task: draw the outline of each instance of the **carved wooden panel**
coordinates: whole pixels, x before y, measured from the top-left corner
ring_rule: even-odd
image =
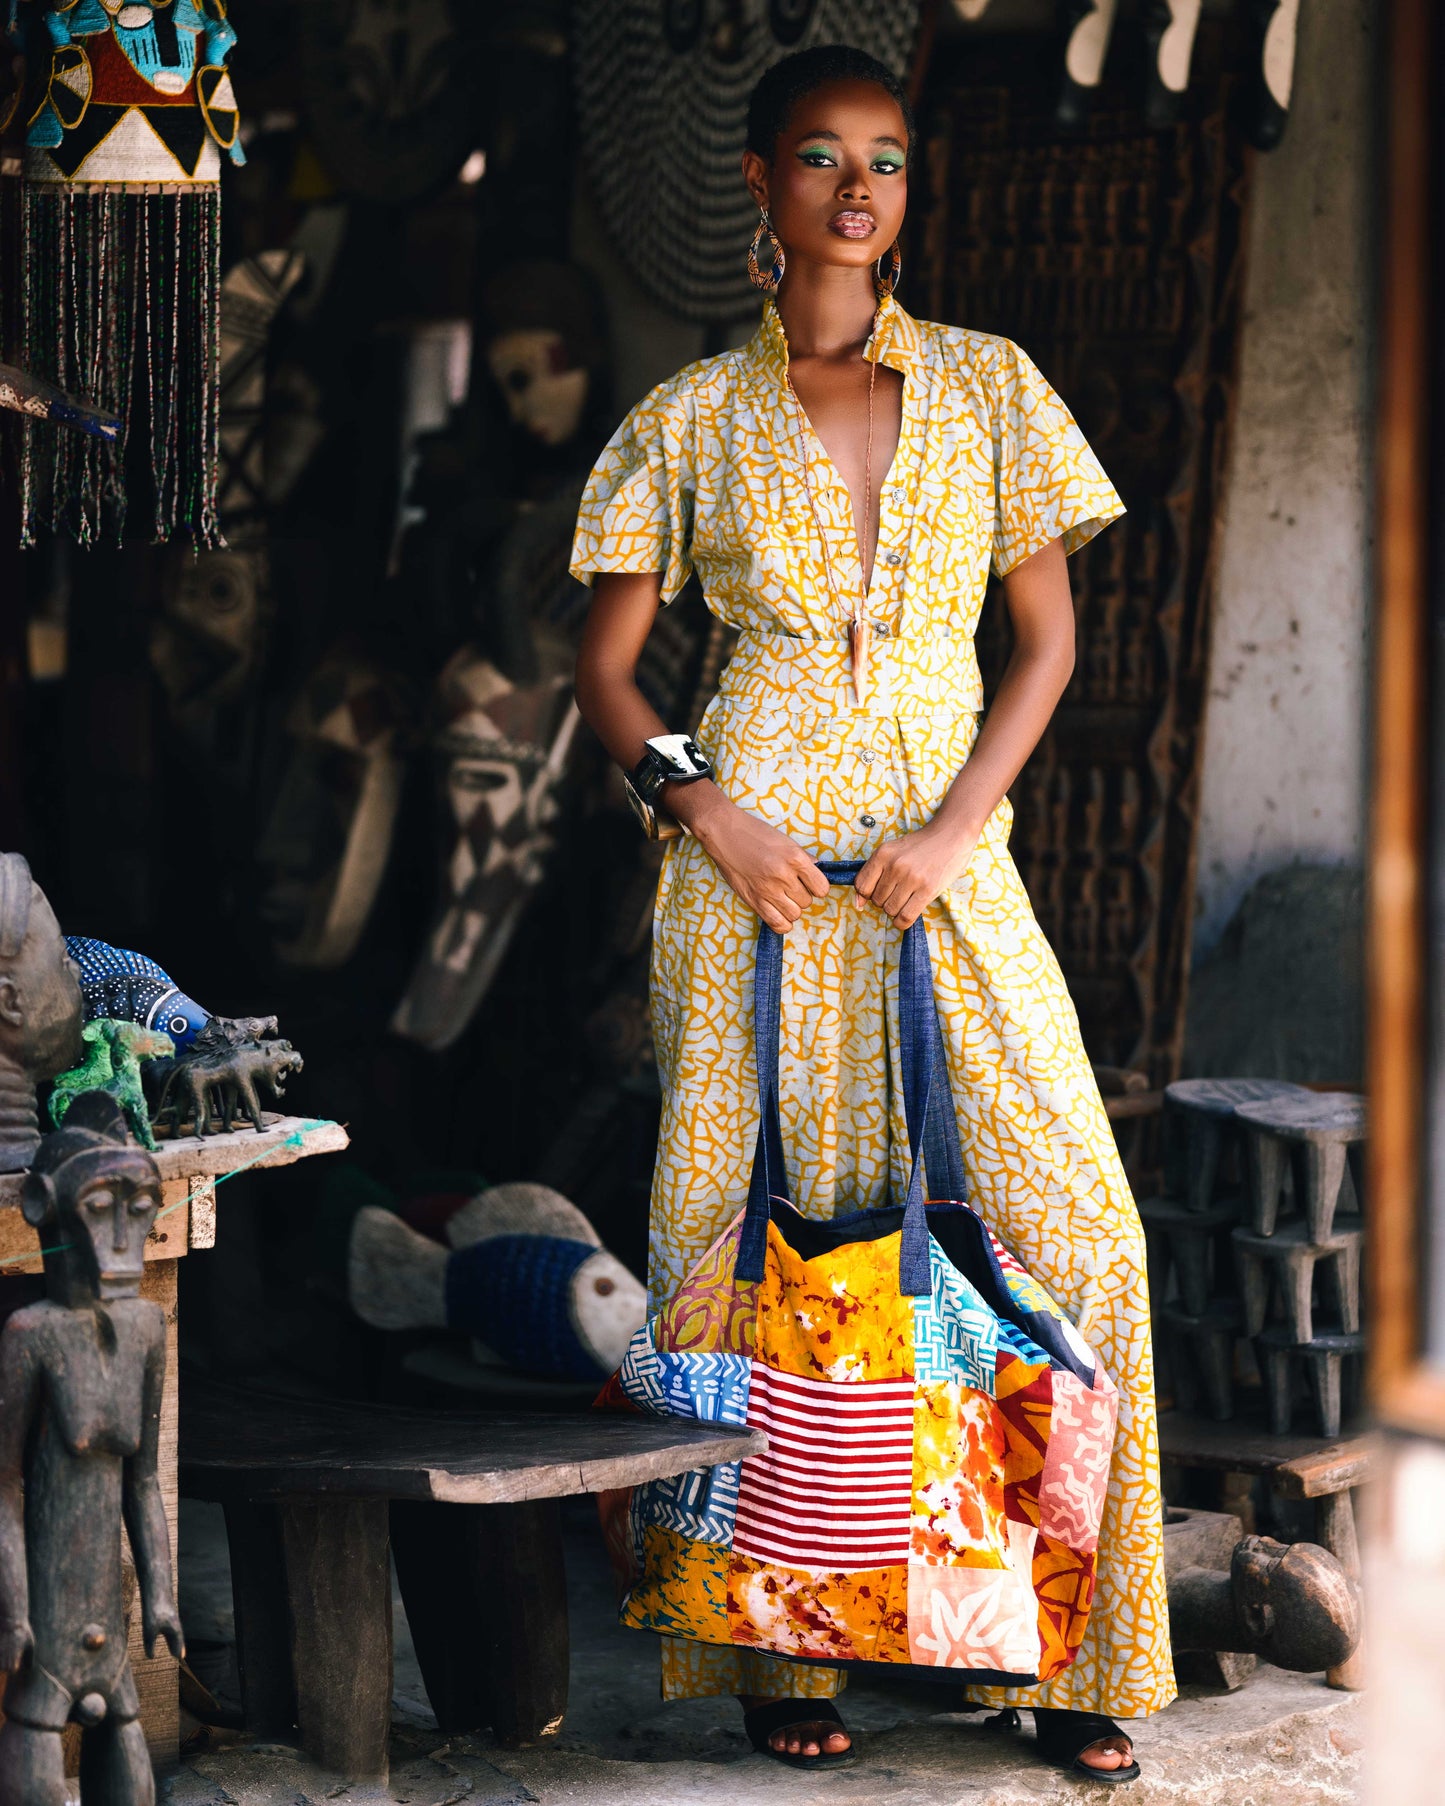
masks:
[[[924,203],[913,218],[910,305],[926,316],[1004,335],[1022,344],[1075,413],[1130,510],[1071,561],[1078,631],[1077,669],[1050,731],[1016,785],[1013,849],[1043,927],[1059,954],[1094,1062],[1145,1067],[1156,1085],[1177,1076],[1184,1021],[1210,593],[1236,334],[1244,159],[1222,107],[1172,129],[1148,132],[1133,104],[1097,111],[1082,138],[1062,138],[1052,118],[1053,70],[1041,68],[1036,47],[1003,48],[936,71],[922,110]],[[989,694],[1009,654],[1007,616],[996,593],[986,605],[978,642]]]

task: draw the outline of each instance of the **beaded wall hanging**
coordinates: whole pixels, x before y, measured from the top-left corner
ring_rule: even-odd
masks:
[[[40,531],[66,532],[85,546],[124,530],[128,455],[148,451],[153,536],[158,542],[181,532],[203,547],[221,543],[216,513],[219,323],[219,179],[223,155],[240,164],[239,116],[225,60],[236,39],[223,0],[8,0],[10,32],[23,44],[27,86],[20,103],[20,261],[14,361],[22,370],[120,418],[123,429],[114,440],[48,431],[27,419],[20,427],[21,544],[32,545]]]

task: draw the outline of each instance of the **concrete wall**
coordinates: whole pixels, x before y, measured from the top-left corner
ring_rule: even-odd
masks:
[[[1327,866],[1358,863],[1362,851],[1369,482],[1368,366],[1373,214],[1378,203],[1370,172],[1375,0],[1311,0],[1302,10],[1292,114],[1283,146],[1255,164],[1238,408],[1213,634],[1199,847],[1195,952],[1211,949],[1252,884],[1264,874],[1297,862]]]

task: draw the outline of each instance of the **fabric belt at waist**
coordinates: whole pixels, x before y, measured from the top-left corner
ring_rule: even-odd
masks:
[[[780,630],[743,629],[719,684],[719,698],[727,702],[745,702],[754,706],[819,709],[841,714],[861,713],[893,717],[982,712],[982,684],[972,637],[960,633],[897,632],[879,623],[870,654],[869,707],[858,712],[853,694],[849,640],[845,631],[827,635],[803,635]]]

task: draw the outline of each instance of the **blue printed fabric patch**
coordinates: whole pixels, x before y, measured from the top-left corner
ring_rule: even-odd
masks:
[[[1000,1321],[969,1281],[952,1265],[935,1240],[930,1242],[932,1293],[914,1298],[914,1378],[920,1383],[962,1383],[993,1397],[995,1390]]]
[[[752,1359],[742,1355],[715,1353],[661,1353],[656,1349],[651,1323],[635,1333],[618,1373],[618,1382],[630,1402],[652,1415],[737,1425],[746,1425]]]
[[[1005,1347],[1028,1365],[1051,1365],[1050,1355],[1019,1328],[1006,1320],[999,1320],[999,1344]]]
[[[734,1462],[695,1470],[647,1483],[635,1492],[633,1525],[640,1552],[641,1528],[648,1524],[658,1525],[691,1540],[728,1548],[732,1547],[739,1491],[741,1463]]]
[[[634,1333],[618,1373],[618,1383],[629,1401],[643,1411],[656,1416],[668,1415],[661,1379],[661,1358],[655,1346],[652,1323],[648,1322]]]
[[[711,1352],[658,1354],[659,1374],[667,1415],[742,1426],[746,1424],[752,1363],[749,1356]]]
[[[650,1323],[635,1334],[618,1373],[619,1385],[630,1402],[651,1415],[739,1425],[746,1425],[752,1361],[746,1356],[715,1353],[659,1353]],[[666,1528],[692,1540],[731,1548],[739,1489],[741,1463],[733,1462],[692,1470],[635,1488],[630,1513],[632,1535],[639,1566],[642,1554],[642,1531],[648,1524]]]

